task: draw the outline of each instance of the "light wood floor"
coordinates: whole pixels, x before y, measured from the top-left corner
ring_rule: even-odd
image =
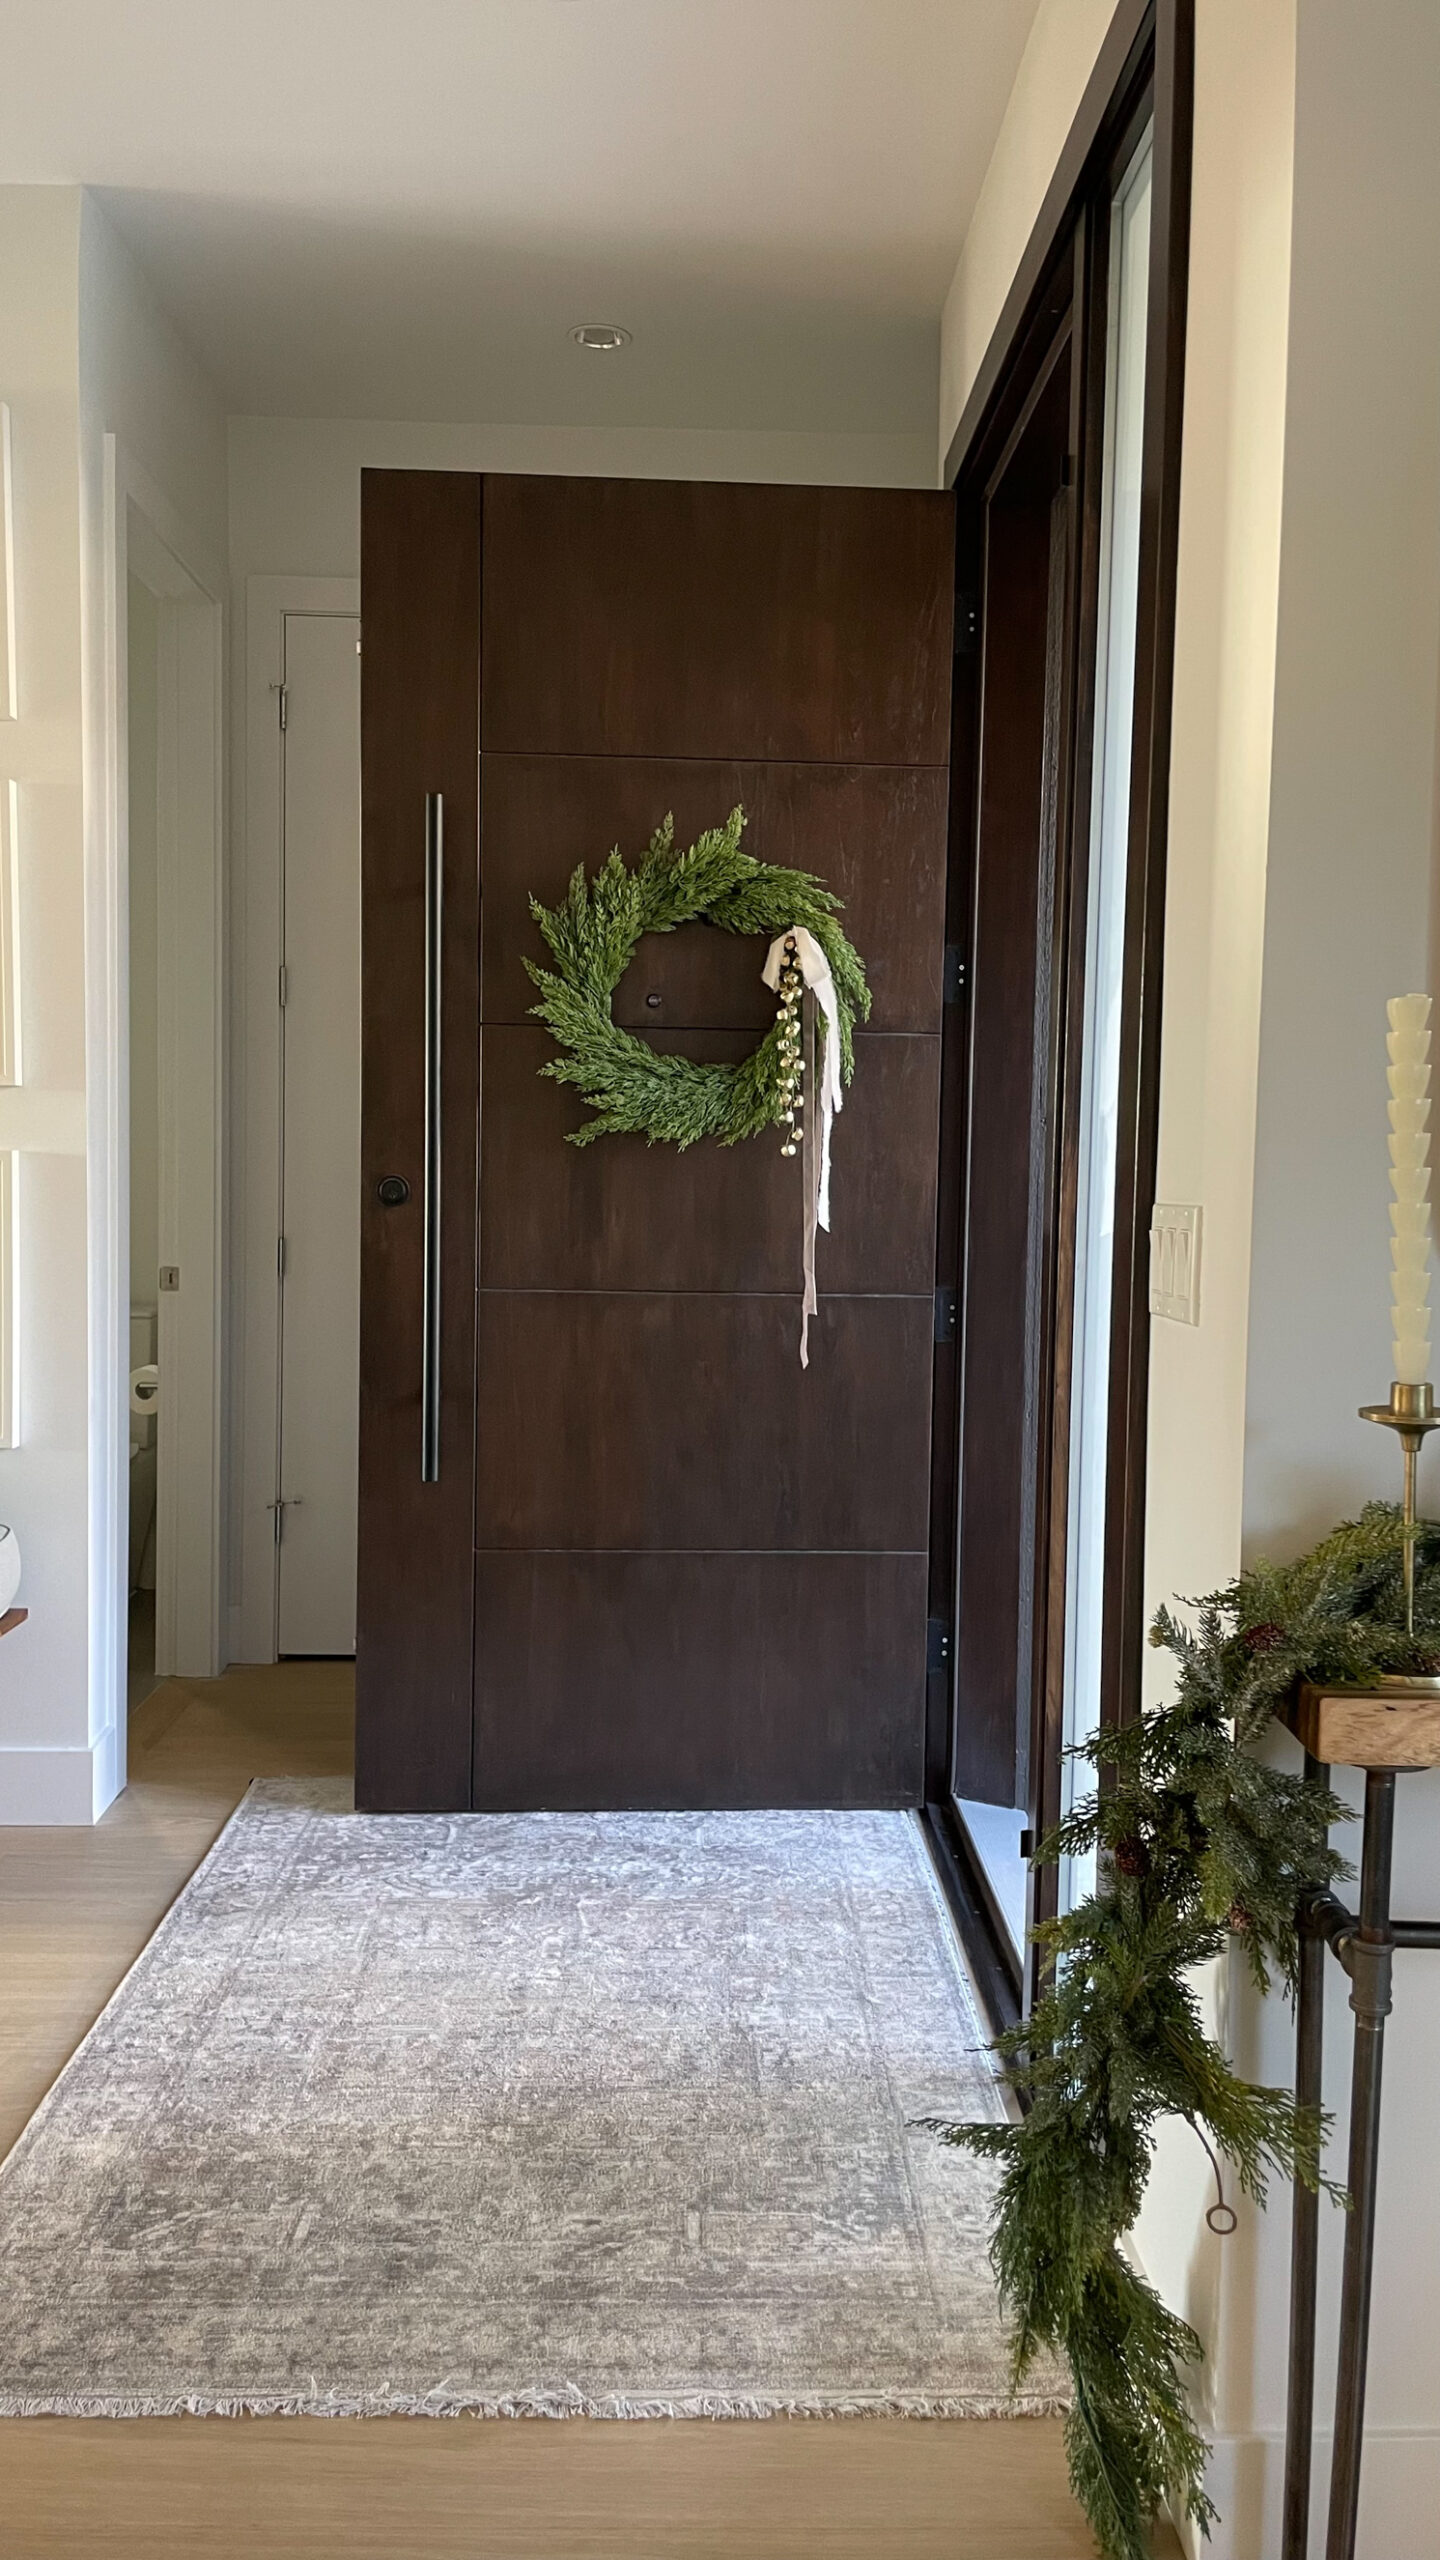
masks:
[[[0,2551],[6,2560],[477,2560],[1091,2560],[1093,2545],[1068,2494],[1058,2427],[1045,2422],[549,2423],[172,2419],[98,2422],[0,2421]],[[0,1831],[0,2152],[9,2146],[255,1775],[340,1773],[351,1765],[351,1681],[348,1665],[296,1664],[233,1671],[216,1683],[166,1682],[142,1703],[132,1724],[131,1787],[93,1831]]]

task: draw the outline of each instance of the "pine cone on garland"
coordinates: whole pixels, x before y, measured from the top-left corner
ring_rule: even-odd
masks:
[[[1256,1655],[1271,1652],[1285,1645],[1287,1639],[1285,1630],[1271,1621],[1243,1630],[1241,1640],[1249,1651]]]
[[[1143,1841],[1133,1837],[1124,1839],[1116,1844],[1112,1853],[1114,1865],[1120,1874],[1133,1879],[1142,1878],[1148,1873],[1150,1862],[1148,1851]]]

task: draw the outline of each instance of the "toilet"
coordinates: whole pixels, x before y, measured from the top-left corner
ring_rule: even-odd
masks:
[[[157,1469],[157,1416],[136,1411],[133,1402],[129,1415],[129,1556],[128,1577],[130,1596],[155,1589],[155,1528]],[[130,1305],[130,1375],[154,1363],[157,1355],[158,1311],[154,1305]]]

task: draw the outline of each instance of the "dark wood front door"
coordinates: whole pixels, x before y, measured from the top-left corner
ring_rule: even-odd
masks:
[[[371,473],[363,481],[365,1101],[358,1771],[360,1800],[371,1808],[913,1804],[923,1788],[928,1489],[953,559],[953,502],[939,495]],[[801,1185],[777,1138],[680,1152],[627,1137],[567,1147],[584,1105],[538,1072],[550,1051],[523,962],[544,955],[528,909],[617,846],[634,860],[668,811],[685,841],[744,804],[750,851],[820,873],[840,895],[875,996],[835,1143],[834,1233],[822,1237],[809,1369],[798,1366]],[[765,949],[698,925],[644,942],[616,995],[617,1018],[689,1056],[741,1057],[774,1015],[759,975]],[[426,1006],[426,835],[443,837],[443,900]],[[439,1469],[422,1472],[428,1199],[432,1395]],[[426,1024],[440,1114],[426,1155]]]

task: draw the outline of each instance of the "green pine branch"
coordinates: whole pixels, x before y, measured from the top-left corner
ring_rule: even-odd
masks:
[[[1198,1968],[1237,1945],[1258,1987],[1295,1984],[1300,1899],[1350,1873],[1328,1836],[1349,1809],[1320,1783],[1267,1767],[1254,1748],[1300,1679],[1372,1684],[1379,1674],[1440,1671],[1440,1523],[1407,1532],[1395,1507],[1374,1503],[1292,1564],[1259,1563],[1195,1606],[1194,1624],[1161,1609],[1151,1639],[1175,1658],[1174,1697],[1133,1724],[1101,1730],[1078,1751],[1106,1780],[1040,1843],[1040,1861],[1099,1853],[1100,1886],[1082,1905],[1036,1932],[1047,1959],[1046,1988],[1028,2020],[997,2041],[1005,2077],[1026,2108],[1016,2125],[935,2125],[945,2141],[1001,2164],[991,2256],[1013,2328],[1016,2381],[1045,2353],[1067,2359],[1074,2389],[1066,2436],[1071,2478],[1107,2560],[1145,2560],[1154,2514],[1170,2498],[1204,2530],[1214,2515],[1203,2489],[1207,2447],[1194,2421],[1185,2376],[1201,2354],[1194,2333],[1167,2311],[1124,2252],[1142,2203],[1159,2122],[1186,2119],[1260,2204],[1275,2174],[1341,2195],[1321,2173],[1325,2122],[1283,2091],[1241,2078],[1205,2027],[1194,1985]],[[1416,1554],[1415,1631],[1406,1631],[1402,1563],[1408,1535]]]

